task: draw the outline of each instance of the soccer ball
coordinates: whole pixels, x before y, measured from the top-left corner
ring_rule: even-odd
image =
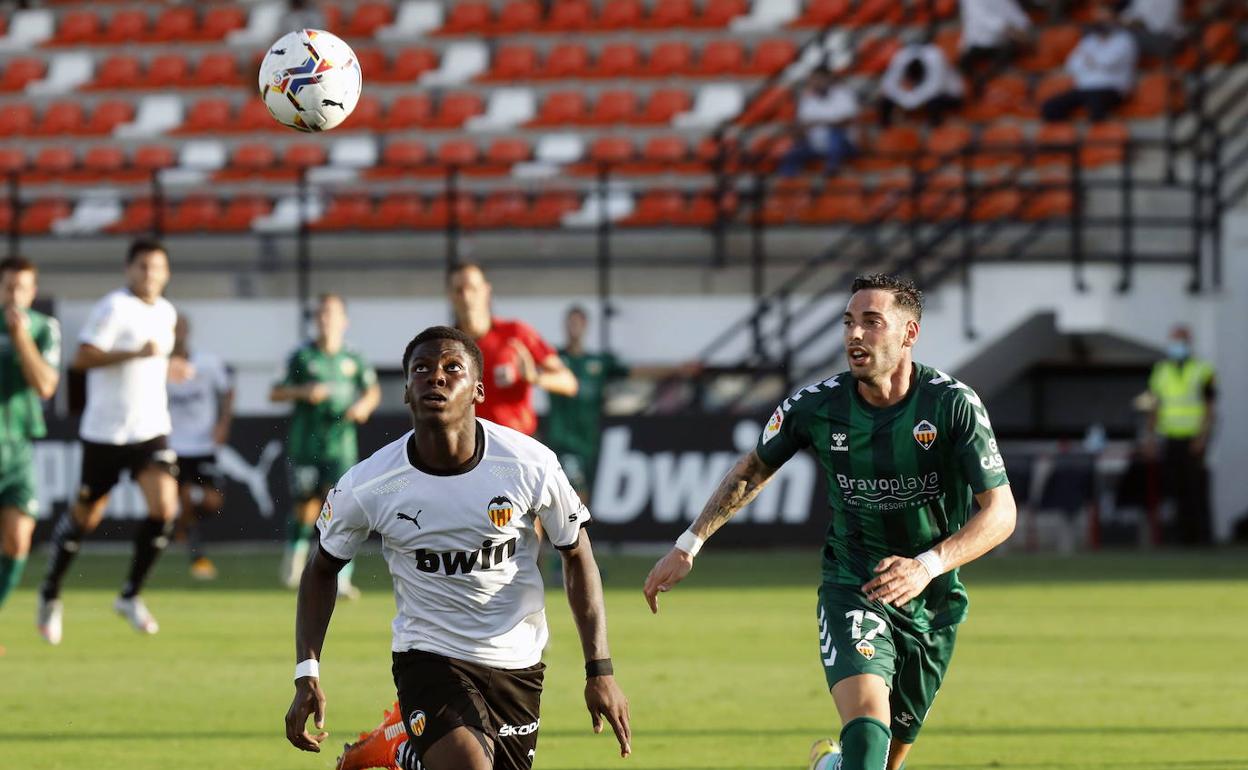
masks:
[[[270,114],[281,124],[305,132],[325,131],[337,127],[350,115],[359,100],[362,84],[362,73],[357,59],[351,48],[337,36],[321,30],[305,29],[285,34],[270,47],[260,66],[259,75],[259,92]]]

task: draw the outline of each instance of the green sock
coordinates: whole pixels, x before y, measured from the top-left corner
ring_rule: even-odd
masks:
[[[840,735],[843,757],[841,770],[882,770],[886,767],[891,736],[891,731],[884,723],[869,717],[859,717],[844,725]]]
[[[306,543],[310,537],[315,527],[315,524],[306,524],[293,519],[288,525],[288,545],[293,546],[302,543]]]
[[[17,558],[4,555],[0,555],[0,607],[3,606],[8,595],[20,583],[26,563],[26,558]]]

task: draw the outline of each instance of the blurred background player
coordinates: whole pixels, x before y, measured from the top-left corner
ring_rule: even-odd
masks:
[[[110,292],[94,306],[82,330],[72,368],[86,371],[86,404],[79,428],[83,446],[81,479],[78,497],[70,511],[60,517],[52,534],[52,553],[41,589],[37,618],[38,631],[50,644],[59,644],[62,637],[61,583],[84,538],[99,525],[111,493],[124,469],[139,486],[149,514],[137,527],[130,570],[113,608],[141,633],[155,634],[159,626],[139,595],[149,573],[166,546],[177,509],[176,456],[167,443],[170,425],[166,386],[170,353],[173,347],[176,310],[162,295],[170,276],[168,253],[158,241],[139,239],[128,248],[125,272],[127,287]]]
[[[344,299],[329,292],[320,297],[315,317],[316,337],[297,348],[288,359],[284,379],[273,386],[269,398],[275,402],[294,402],[287,444],[291,493],[294,505],[281,572],[282,584],[296,589],[307,558],[309,543],[325,494],[358,459],[357,425],[366,422],[381,401],[376,372],[359,353],[344,347],[344,336],[349,324]],[[351,565],[339,573],[339,592],[348,598],[358,597],[358,591],[351,582]]]
[[[190,322],[185,315],[179,314],[175,328],[175,340],[169,368],[168,396],[171,421],[170,446],[178,455],[178,478],[180,513],[177,532],[186,538],[191,559],[190,574],[197,579],[210,580],[217,576],[216,568],[203,549],[201,522],[222,509],[224,483],[217,465],[217,450],[227,442],[233,415],[234,371],[216,355],[200,350],[191,351],[189,344]]]
[[[576,378],[560,358],[555,349],[524,321],[498,318],[491,313],[492,288],[479,265],[463,262],[448,274],[448,292],[455,319],[455,326],[470,335],[478,344],[484,357],[483,381],[486,391],[485,400],[477,409],[478,416],[532,436],[537,430],[537,419],[532,402],[532,388],[536,386],[553,395],[576,396],[578,385]]]
[[[29,551],[38,511],[34,473],[32,439],[43,437],[46,431],[41,401],[52,397],[58,385],[61,350],[61,332],[57,320],[31,308],[37,292],[37,270],[33,263],[21,257],[11,257],[0,261],[0,305],[3,309],[4,323],[0,330],[0,403],[4,404],[0,426],[0,609],[11,591],[20,583]]]
[[[1217,387],[1215,370],[1210,363],[1193,355],[1190,329],[1180,324],[1171,330],[1166,359],[1156,363],[1150,375],[1149,390],[1153,407],[1149,412],[1145,448],[1146,456],[1155,461],[1160,459],[1163,494],[1174,502],[1176,519],[1170,539],[1182,545],[1209,545],[1212,541],[1212,528],[1208,470],[1205,463],[1209,441],[1214,428]]]
[[[914,284],[886,274],[855,278],[842,323],[849,370],[798,391],[775,410],[753,451],[744,456],[720,483],[696,521],[649,573],[643,590],[653,612],[657,612],[657,593],[669,590],[689,574],[701,544],[754,498],[781,467],[801,449],[812,450],[828,477],[828,502],[832,514],[825,543],[818,608],[825,678],[843,725],[839,752],[833,741],[819,741],[812,751],[810,770],[899,770],[925,721],[951,660],[958,628],[967,615],[967,595],[956,570],[1004,541],[1015,528],[1015,504],[988,415],[978,394],[945,374],[911,359],[920,328],[924,300]]]

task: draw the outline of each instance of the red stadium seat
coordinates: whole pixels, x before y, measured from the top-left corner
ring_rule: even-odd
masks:
[[[0,90],[7,91],[19,91],[24,89],[28,83],[43,78],[46,72],[46,64],[42,59],[21,57],[9,60],[4,69],[3,77],[0,81]]]
[[[635,150],[632,141],[626,137],[614,136],[602,136],[591,142],[588,150],[587,157],[595,171],[599,164],[606,164],[610,166],[618,166],[634,158]]]
[[[792,91],[788,88],[781,86],[773,86],[748,104],[744,112],[737,118],[737,122],[743,125],[755,125],[764,123],[791,120],[796,114],[796,104]]]
[[[233,109],[228,99],[217,97],[202,98],[193,103],[188,110],[183,125],[174,132],[180,134],[210,133],[237,130],[233,120]],[[256,102],[264,113],[267,120],[271,120],[261,103]]]
[[[221,40],[231,31],[245,27],[246,21],[246,14],[243,8],[235,5],[216,6],[205,9],[202,21],[195,35],[196,39],[203,41],[214,41]]]
[[[489,3],[474,0],[470,2],[458,2],[451,6],[442,28],[438,30],[438,34],[447,35],[476,35],[485,34],[490,25],[492,15]]]
[[[71,214],[71,207],[67,201],[58,199],[36,201],[23,209],[18,221],[18,226],[20,233],[28,235],[44,234],[50,232],[52,223],[67,217]]]
[[[1023,195],[1019,190],[1011,188],[987,190],[976,200],[972,210],[972,220],[978,222],[989,222],[1016,219],[1022,211]]]
[[[506,171],[514,164],[528,161],[532,155],[532,148],[526,139],[519,137],[501,137],[492,141],[485,153],[485,160],[489,163],[499,167],[498,171]]]
[[[901,41],[891,34],[873,35],[866,36],[860,40],[856,53],[853,67],[856,72],[871,75],[882,75],[887,68],[893,57],[902,46]]]
[[[355,10],[342,33],[348,37],[372,37],[380,27],[390,24],[393,20],[393,11],[390,3],[382,2],[362,2],[354,4]]]
[[[606,78],[636,76],[642,71],[641,55],[635,43],[628,42],[607,43],[602,49],[595,65],[591,71],[585,74],[590,76]]]
[[[426,144],[417,140],[397,140],[387,142],[382,149],[380,164],[366,171],[367,178],[376,179],[397,178],[429,166],[430,158]]]
[[[176,157],[173,149],[166,145],[145,145],[137,148],[133,153],[132,164],[136,169],[148,172],[171,167],[176,164]]]
[[[485,228],[512,228],[525,226],[529,209],[529,202],[523,194],[514,192],[495,192],[486,197],[482,203],[476,218],[476,225]]]
[[[554,32],[577,32],[590,29],[593,24],[593,9],[588,0],[557,0],[550,8],[549,16],[545,24],[545,29]]]
[[[241,81],[237,62],[233,55],[227,52],[206,53],[198,62],[187,84],[199,87],[212,86],[238,86]]]
[[[906,9],[904,5],[893,0],[861,0],[852,6],[851,11],[843,23],[848,26],[861,26],[884,23],[897,23],[902,21]]]
[[[744,14],[749,10],[746,0],[704,0],[703,12],[698,16],[695,23],[698,27],[715,28],[720,28],[728,26],[732,19]]]
[[[971,129],[963,124],[950,123],[932,129],[926,140],[921,166],[928,169],[938,168],[943,166],[960,167],[962,160],[962,154],[970,145],[973,137]],[[971,159],[967,156],[967,163]]]
[[[142,65],[137,57],[122,54],[108,57],[101,63],[89,88],[94,89],[106,90],[132,88],[140,84],[142,80]]]
[[[996,123],[986,127],[980,136],[977,151],[972,160],[972,166],[976,168],[1015,167],[1023,163],[1023,149],[1025,142],[1025,136],[1020,126],[1013,123]]]
[[[529,226],[546,227],[557,226],[564,215],[580,208],[580,199],[575,193],[567,192],[548,192],[537,197],[530,207],[527,219]]]
[[[436,159],[440,163],[448,166],[452,165],[461,167],[468,166],[476,162],[479,156],[478,146],[472,140],[464,139],[449,139],[441,143],[436,152]]]
[[[75,153],[72,148],[64,146],[45,146],[37,151],[33,159],[31,178],[35,180],[57,180],[73,170],[77,164]]]
[[[900,166],[906,166],[916,159],[921,143],[918,131],[911,126],[896,126],[880,131],[870,145],[870,151],[863,154],[854,161],[854,165],[864,170],[884,170]]]
[[[586,46],[578,43],[562,43],[555,46],[548,55],[544,65],[537,76],[544,78],[557,79],[578,77],[590,70],[590,58]]]
[[[356,48],[355,50],[357,62],[361,70],[365,82],[369,82],[388,69],[385,51],[377,48]]]
[[[586,122],[590,124],[603,126],[630,123],[638,111],[638,101],[635,92],[628,90],[613,90],[601,92],[593,110]]]
[[[843,21],[848,18],[851,7],[851,0],[808,0],[802,16],[794,22],[794,26],[822,28],[830,24]]]
[[[933,42],[941,51],[948,62],[957,62],[961,50],[960,46],[961,30],[956,27],[947,27],[938,31],[934,37]]]
[[[27,165],[27,158],[24,150],[17,147],[0,147],[0,174],[7,174],[25,169]],[[6,208],[8,207],[0,204],[0,208]]]
[[[424,215],[417,223],[416,227],[441,229],[447,227],[450,223],[452,206],[446,195],[439,195],[433,199]],[[462,193],[455,197],[453,204],[456,222],[459,227],[470,228],[475,227],[477,216],[477,208],[475,198],[470,194]]]
[[[331,200],[322,217],[310,224],[313,230],[345,230],[356,229],[370,225],[375,217],[374,203],[369,196],[362,194],[349,194],[335,197]]]
[[[532,124],[542,126],[553,126],[579,123],[585,118],[587,110],[586,98],[583,91],[557,91],[549,94],[540,106],[538,115]]]
[[[131,9],[114,11],[106,27],[97,42],[119,45],[131,44],[146,38],[149,20],[146,12],[142,10]]]
[[[36,124],[34,106],[28,102],[20,102],[5,107],[0,113],[0,137],[7,137],[28,135],[34,132],[34,128]]]
[[[745,70],[745,52],[742,43],[735,39],[712,41],[704,46],[701,51],[701,55],[694,73],[705,76],[713,76],[730,75],[740,73]]]
[[[129,122],[134,119],[134,107],[130,102],[119,100],[110,100],[98,103],[92,112],[90,119],[82,129],[83,133],[100,135],[111,134],[118,125]]]
[[[841,177],[828,184],[812,202],[808,210],[799,214],[800,221],[811,224],[838,222],[855,223],[864,223],[868,221],[861,184],[855,179]]]
[[[1157,117],[1164,114],[1171,99],[1171,91],[1172,85],[1170,76],[1164,72],[1149,72],[1140,77],[1131,96],[1122,106],[1118,113],[1123,117],[1143,119]],[[1174,98],[1176,109],[1181,109],[1181,99]]]
[[[275,167],[277,159],[277,153],[271,144],[264,142],[252,142],[238,145],[234,150],[229,162],[228,168],[219,173],[222,178],[234,178],[250,176],[267,172]]]
[[[647,124],[669,124],[675,115],[689,110],[691,106],[691,99],[688,93],[679,89],[661,89],[653,92],[647,102],[642,114],[638,117],[636,122]]]
[[[372,228],[385,229],[406,229],[415,227],[425,218],[427,209],[425,202],[420,195],[409,193],[399,193],[389,195],[380,202],[371,223]]]
[[[213,229],[217,221],[223,217],[225,209],[221,201],[214,197],[202,195],[195,195],[182,200],[166,218],[163,224],[166,232],[192,232]]]
[[[678,191],[670,190],[652,190],[644,193],[637,201],[632,214],[619,223],[624,227],[651,227],[675,224],[687,207],[687,202],[684,195]]]
[[[194,39],[197,31],[197,21],[196,10],[192,7],[173,7],[165,10],[158,16],[146,40],[153,42],[169,42],[186,41]]]
[[[666,29],[693,26],[697,15],[693,0],[653,0],[650,14],[645,20],[645,26],[654,29]]]
[[[795,58],[797,51],[797,45],[789,39],[782,38],[762,41],[755,46],[753,53],[744,71],[748,74],[769,76],[779,72],[790,64]]]
[[[1045,77],[1036,84],[1031,114],[1038,115],[1040,106],[1047,100],[1056,95],[1072,89],[1074,85],[1072,78],[1063,72],[1056,72]]]
[[[424,48],[407,48],[399,51],[390,67],[373,75],[373,79],[382,82],[392,82],[399,83],[416,81],[421,75],[438,67],[438,56],[435,51]]]
[[[461,127],[468,118],[481,114],[483,110],[483,104],[481,96],[474,92],[451,92],[443,96],[436,115],[430,124],[431,127],[448,129]]]
[[[1022,210],[1022,219],[1029,221],[1038,221],[1052,219],[1063,219],[1069,217],[1073,211],[1073,196],[1070,186],[1070,179],[1062,169],[1059,173],[1049,173],[1040,179],[1038,184],[1026,190]]]
[[[1080,162],[1088,168],[1121,163],[1125,155],[1127,145],[1130,140],[1130,131],[1124,123],[1112,122],[1092,124],[1088,129],[1080,154]]]
[[[596,28],[603,31],[634,29],[642,25],[644,17],[644,8],[641,0],[611,0],[611,2],[601,4],[598,18],[595,24]]]
[[[157,88],[180,87],[189,82],[189,64],[184,55],[177,53],[168,53],[157,56],[151,60],[142,85],[147,88]]]
[[[492,60],[490,70],[482,76],[482,80],[503,82],[529,79],[535,76],[539,67],[537,50],[533,46],[525,45],[504,45],[499,47]]]
[[[403,130],[427,126],[432,122],[433,106],[431,98],[425,92],[400,96],[394,100],[381,123],[381,130]]]
[[[208,223],[209,229],[234,232],[249,230],[253,221],[257,218],[271,213],[273,206],[271,200],[260,196],[244,195],[232,199],[227,206],[223,215],[217,221]]]
[[[85,117],[82,103],[78,101],[59,101],[51,104],[46,108],[36,130],[36,134],[49,135],[59,135],[79,132],[85,125]]]
[[[651,52],[645,68],[641,74],[653,77],[665,77],[686,74],[692,69],[692,53],[690,45],[683,41],[666,41],[657,44]]]
[[[1015,74],[1005,74],[990,80],[985,84],[980,95],[970,100],[964,111],[965,116],[969,119],[977,121],[991,121],[1004,116],[1023,116],[1028,114],[1030,102],[1029,97],[1029,85],[1023,77]]]
[[[69,11],[62,15],[53,38],[48,41],[48,45],[65,46],[89,44],[96,42],[100,34],[101,25],[99,17],[91,10]]]
[[[293,169],[305,169],[325,165],[327,158],[327,152],[324,144],[317,142],[299,142],[288,145],[283,153],[281,162],[283,166]]]
[[[535,0],[507,0],[500,10],[497,18],[492,28],[493,34],[506,35],[536,31],[542,24],[542,6]]]
[[[354,111],[347,118],[338,130],[343,131],[368,131],[375,130],[382,123],[382,104],[376,96],[366,94],[361,96]]]
[[[1043,166],[1047,165],[1068,166],[1074,162],[1072,146],[1076,145],[1078,141],[1078,133],[1073,123],[1062,122],[1042,124],[1037,131],[1034,139],[1037,149],[1034,161],[1036,165]]]
[[[1058,69],[1063,65],[1067,57],[1079,42],[1082,34],[1077,25],[1060,25],[1041,29],[1033,49],[1018,60],[1017,66],[1025,70],[1042,73]]]
[[[655,135],[646,140],[641,152],[641,160],[628,166],[630,171],[643,174],[680,172],[690,170],[688,145],[683,137],[676,135]]]

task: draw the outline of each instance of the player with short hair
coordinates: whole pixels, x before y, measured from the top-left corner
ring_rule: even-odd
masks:
[[[381,535],[385,558],[394,581],[398,614],[393,623],[393,673],[400,701],[378,729],[344,751],[338,770],[397,766],[409,770],[526,770],[532,766],[537,743],[544,665],[540,659],[547,636],[543,585],[536,563],[539,519],[563,557],[566,591],[586,660],[585,699],[597,733],[604,718],[613,727],[623,757],[631,753],[628,705],[612,674],[601,581],[588,536],[582,529],[591,516],[568,483],[553,452],[524,434],[476,417],[475,409],[485,399],[481,352],[469,334],[449,327],[430,327],[414,337],[404,352],[405,397],[415,428],[351,469],[328,495],[319,520],[320,547],[305,569],[299,593],[296,627],[296,693],[286,717],[287,738],[299,749],[317,752],[327,733],[308,734],[305,721],[314,714],[317,728],[323,728],[326,699],[320,688],[318,660],[334,606],[334,576],[374,531]]]
[[[754,498],[774,474],[797,451],[810,448],[827,474],[830,515],[818,602],[819,654],[842,724],[839,753],[832,741],[819,741],[812,751],[811,770],[896,770],[901,767],[924,722],[950,662],[958,626],[967,614],[967,595],[956,570],[1004,541],[1013,530],[1017,511],[984,404],[970,388],[938,370],[911,360],[922,317],[922,295],[912,282],[877,274],[856,278],[844,316],[844,334],[849,370],[797,391],[775,410],[753,451],[741,458],[720,484],[695,522],[650,572],[643,590],[653,612],[658,612],[657,593],[669,590],[689,574],[702,543]]]
[[[178,454],[178,479],[180,514],[178,521],[179,535],[185,533],[191,559],[190,575],[198,580],[211,580],[217,576],[217,569],[204,551],[201,530],[201,521],[220,512],[224,501],[224,480],[217,464],[217,452],[227,441],[233,416],[234,370],[216,355],[199,349],[192,351],[189,344],[190,322],[186,315],[178,314],[175,328],[175,341],[170,360],[169,380],[167,388],[171,421],[170,446]]]
[[[0,305],[5,320],[0,329],[0,400],[5,405],[0,417],[0,607],[20,582],[29,552],[38,512],[33,463],[33,439],[47,435],[41,401],[51,398],[58,386],[61,351],[61,331],[57,319],[31,309],[37,293],[37,267],[27,259],[14,256],[0,261]]]
[[[357,425],[366,422],[381,401],[376,372],[360,354],[344,346],[344,339],[348,324],[345,300],[336,293],[321,294],[315,315],[316,337],[297,348],[288,359],[283,379],[274,385],[269,396],[273,402],[295,402],[287,442],[291,492],[295,503],[280,575],[288,588],[297,587],[307,556],[322,498],[345,472],[358,461]],[[344,596],[355,599],[360,593],[352,584],[350,566],[340,573],[339,589]]]
[[[110,292],[94,306],[79,336],[80,343],[70,367],[86,371],[86,404],[79,431],[83,446],[81,482],[76,502],[57,522],[52,535],[52,554],[39,595],[37,629],[51,645],[61,643],[64,610],[60,597],[62,581],[83,540],[102,520],[110,493],[125,470],[137,484],[147,504],[148,516],[137,527],[130,570],[113,608],[140,633],[153,634],[160,628],[139,594],[151,570],[166,546],[177,509],[176,455],[168,444],[170,423],[166,388],[169,356],[173,346],[176,311],[162,295],[171,275],[167,250],[156,240],[138,239],[128,247],[125,269],[127,287]]]

